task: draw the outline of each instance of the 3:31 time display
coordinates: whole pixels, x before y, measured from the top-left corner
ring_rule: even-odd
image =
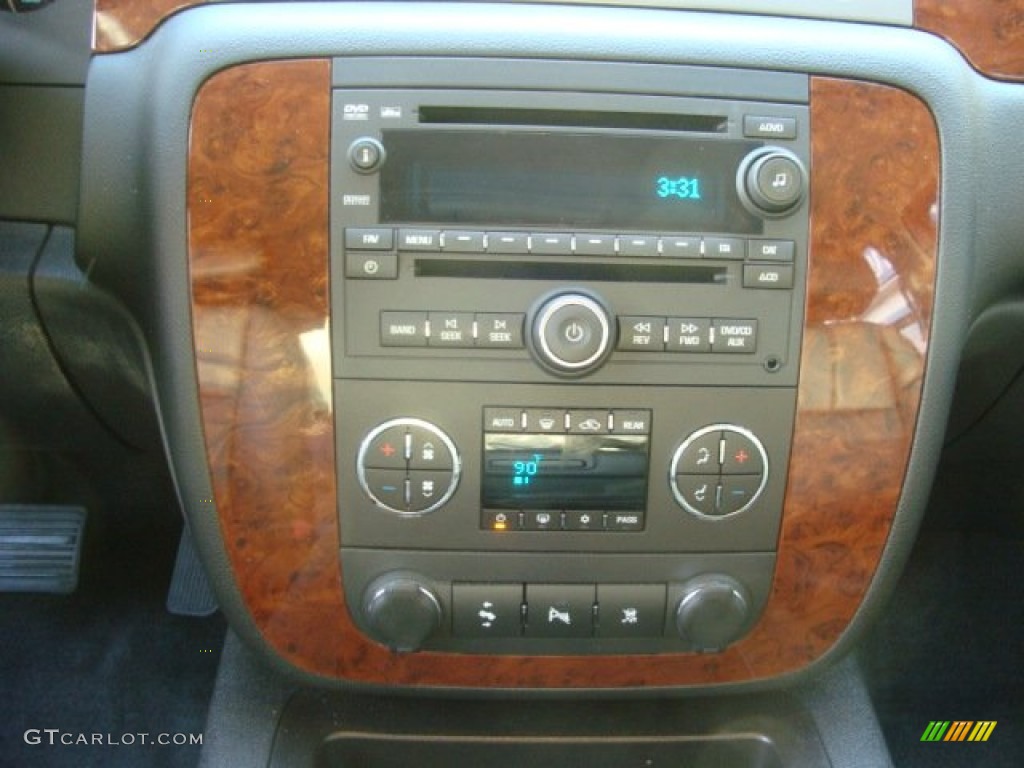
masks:
[[[673,198],[683,200],[702,200],[702,183],[699,178],[682,176],[677,177],[661,176],[655,181],[655,191],[658,197],[664,199]]]

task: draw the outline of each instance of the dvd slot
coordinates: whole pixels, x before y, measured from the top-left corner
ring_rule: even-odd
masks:
[[[728,130],[728,117],[720,115],[706,115],[607,111],[471,107],[442,107],[422,106],[419,110],[419,123],[432,125],[564,127],[594,129],[616,129],[725,134]]]
[[[506,279],[531,280],[696,284],[709,285],[725,285],[728,278],[728,268],[724,266],[635,264],[631,263],[543,261],[517,261],[470,259],[417,258],[415,262],[415,276],[420,277]]]

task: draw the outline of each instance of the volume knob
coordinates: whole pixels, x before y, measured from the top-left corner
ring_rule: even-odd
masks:
[[[600,366],[610,352],[613,338],[613,321],[607,309],[595,299],[582,293],[561,293],[543,300],[534,313],[531,337],[532,350],[539,361],[552,371],[563,375],[576,376],[588,373]]]

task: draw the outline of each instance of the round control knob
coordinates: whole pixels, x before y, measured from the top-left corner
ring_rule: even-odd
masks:
[[[756,150],[746,157],[738,170],[737,187],[742,200],[751,211],[761,216],[781,216],[792,212],[804,198],[806,173],[800,160],[791,152],[778,148],[769,147]]]
[[[534,314],[531,339],[533,351],[541,363],[553,371],[565,375],[583,375],[598,367],[610,353],[612,338],[612,320],[607,310],[595,299],[581,293],[564,293],[544,300]]]
[[[743,635],[750,617],[750,599],[747,590],[737,581],[731,577],[719,574],[703,574],[692,579],[683,585],[683,595],[676,608],[676,625],[679,635],[694,651],[719,651]]]
[[[384,147],[377,139],[370,137],[361,137],[352,142],[348,151],[348,156],[351,167],[360,174],[371,174],[379,170],[385,159],[386,155]]]
[[[437,596],[426,584],[424,579],[414,574],[390,573],[378,577],[366,589],[363,599],[363,611],[369,631],[374,638],[395,651],[406,652],[418,650],[428,638],[439,629],[442,619],[442,609]]]

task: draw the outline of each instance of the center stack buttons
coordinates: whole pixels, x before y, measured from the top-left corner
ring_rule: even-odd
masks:
[[[363,491],[375,505],[386,511],[405,516],[418,516],[428,514],[442,507],[455,493],[461,472],[461,462],[455,444],[445,432],[432,423],[417,418],[403,417],[384,422],[369,432],[361,443],[357,457],[357,476]]]
[[[673,454],[669,475],[670,488],[677,502],[685,509],[697,517],[718,519],[744,512],[752,506],[764,490],[768,476],[768,458],[762,443],[753,432],[732,424],[715,424],[697,430],[689,435]]]

